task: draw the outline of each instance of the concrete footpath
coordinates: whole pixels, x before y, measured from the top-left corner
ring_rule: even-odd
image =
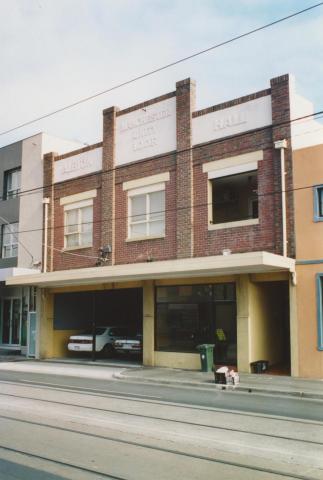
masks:
[[[146,367],[141,367],[124,370],[114,376],[127,381],[149,382],[168,385],[187,386],[198,388],[203,388],[253,393],[258,393],[274,395],[284,395],[305,398],[311,398],[323,401],[323,379],[316,380],[297,378],[293,378],[289,376],[284,376],[265,374],[248,374],[240,373],[240,383],[236,386],[227,385],[229,386],[214,384],[214,372],[205,372],[156,367],[152,368]]]
[[[225,390],[240,392],[268,394],[268,395],[289,396],[314,399],[323,401],[323,379],[319,380],[306,379],[266,374],[240,374],[240,384],[236,386],[226,386],[214,384],[214,372],[204,372],[178,369],[140,366],[135,362],[126,362],[115,359],[94,362],[88,361],[66,359],[56,360],[32,360],[8,361],[1,357],[0,366],[0,371],[40,374],[89,378],[100,380],[114,379],[119,381],[152,383],[156,384],[189,387],[198,389]]]

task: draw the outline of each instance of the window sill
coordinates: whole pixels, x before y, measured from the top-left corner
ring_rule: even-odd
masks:
[[[155,236],[144,236],[131,238],[127,238],[125,241],[128,243],[129,242],[133,242],[149,240],[160,239],[164,239],[165,237],[165,235],[157,235]]]
[[[61,250],[62,253],[66,251],[69,251],[78,250],[91,248],[93,247],[92,243],[91,245],[85,245],[74,247],[66,247]]]
[[[259,219],[257,218],[255,219],[251,219],[236,221],[232,222],[228,222],[216,224],[210,224],[208,227],[208,231],[217,230],[228,228],[232,228],[245,226],[258,225],[259,223]]]
[[[314,222],[316,223],[319,222],[323,222],[323,217],[319,216],[315,216],[314,218]]]

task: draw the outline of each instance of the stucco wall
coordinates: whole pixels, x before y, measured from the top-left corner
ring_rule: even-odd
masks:
[[[323,273],[323,247],[323,221],[314,222],[314,198],[313,185],[323,184],[323,144],[309,148],[299,150],[293,153],[295,190],[296,240],[296,258],[298,263],[296,268],[297,274],[297,309],[299,344],[299,376],[308,377],[323,378],[323,351],[318,351],[318,316],[316,274]],[[305,264],[301,262],[314,262]]]

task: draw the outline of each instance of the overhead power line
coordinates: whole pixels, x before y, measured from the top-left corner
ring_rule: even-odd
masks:
[[[264,131],[283,126],[286,126],[295,122],[310,120],[314,117],[319,119],[323,114],[323,110],[321,110],[310,114],[306,115],[290,120],[288,120],[251,130],[206,142],[208,146],[219,143],[229,141],[234,138],[238,139],[245,136],[253,134],[260,131]],[[18,197],[40,193],[44,189],[54,186],[56,187],[66,182],[74,182],[79,181],[81,182],[85,179],[104,175],[117,170],[119,171],[123,169],[131,168],[130,164],[124,164],[119,166],[108,169],[95,172],[84,175],[81,177],[69,179],[62,181],[48,184],[30,189],[21,190],[17,196]],[[168,157],[173,154],[177,154],[186,153],[203,147],[203,144],[199,144],[188,148],[165,153],[153,157],[154,161]],[[141,165],[152,161],[151,157],[145,158],[139,161]],[[145,175],[150,172],[155,172],[156,168],[154,167],[150,170],[145,170]],[[228,157],[231,153],[231,151],[226,151]],[[302,135],[310,132],[305,132],[297,135],[297,136]],[[285,138],[291,138],[291,136],[285,136]],[[0,199],[0,202],[5,201]]]
[[[0,132],[0,136],[2,136],[49,117],[70,109],[125,86],[165,70],[221,47],[237,41],[273,26],[295,17],[312,10],[323,5],[323,1],[318,3],[271,22],[251,30],[214,45],[162,66],[117,84],[102,91],[86,97],[60,108],[15,126],[7,130]]]

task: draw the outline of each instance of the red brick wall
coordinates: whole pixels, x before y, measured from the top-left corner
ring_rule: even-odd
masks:
[[[54,245],[55,249],[53,253],[53,270],[62,270],[75,268],[90,267],[95,266],[96,258],[86,258],[86,256],[98,258],[98,251],[101,245],[101,230],[102,226],[101,217],[101,175],[96,175],[90,177],[80,178],[67,181],[56,186],[54,192]],[[64,206],[60,205],[60,198],[93,189],[97,189],[97,195],[93,200],[93,246],[90,248],[83,248],[70,251],[70,253],[61,253],[58,251],[64,249]]]
[[[140,161],[114,168],[115,146],[115,117],[138,107],[132,107],[121,112],[115,107],[104,110],[103,173],[71,180],[46,189],[46,195],[54,195],[53,226],[55,248],[62,249],[64,244],[63,207],[59,205],[59,199],[64,196],[97,188],[97,196],[94,200],[94,243],[92,248],[76,250],[71,253],[98,257],[98,248],[109,243],[113,250],[106,265],[142,262],[149,260],[160,260],[221,254],[224,248],[230,249],[233,253],[264,250],[278,254],[282,254],[280,152],[274,149],[273,141],[290,138],[290,125],[278,125],[290,119],[289,97],[289,78],[285,75],[271,80],[271,88],[226,103],[193,113],[193,117],[203,115],[211,111],[242,103],[272,93],[273,127],[260,129],[201,145],[188,152],[180,152],[191,146],[191,124],[194,101],[194,84],[189,79],[177,83],[177,154],[173,152],[166,155]],[[208,162],[260,150],[264,150],[264,159],[258,163],[259,225],[213,230],[208,231],[208,199],[207,195],[208,177],[202,170],[202,164]],[[127,222],[128,196],[121,186],[123,182],[170,171],[170,181],[166,181],[166,238],[127,242]],[[53,254],[53,270],[95,266],[95,259],[55,252]],[[294,255],[293,193],[287,195],[289,255]],[[286,149],[287,189],[292,187],[291,151]],[[52,176],[49,156],[45,166],[45,179],[49,184]],[[174,92],[160,98],[175,96]],[[147,105],[157,100],[153,99],[143,104]],[[191,216],[192,204],[194,208]]]
[[[244,149],[238,144],[240,140],[229,140],[220,144],[206,146],[194,152],[194,236],[195,240],[194,249],[194,256],[220,255],[223,249],[229,249],[234,253],[264,250],[279,254],[279,248],[276,244],[276,230],[274,210],[274,196],[270,193],[274,191],[273,170],[273,152],[270,146],[270,132],[257,132],[258,143],[255,142],[255,136],[251,134],[244,141]],[[208,230],[208,197],[207,193],[208,181],[207,173],[203,173],[201,164],[211,161],[217,160],[238,154],[248,153],[260,149],[264,149],[264,159],[258,163],[259,221],[259,225],[255,225],[214,230]]]
[[[174,155],[168,155],[168,156],[121,167],[116,170],[116,189],[115,193],[116,211],[115,217],[116,221],[115,228],[116,236],[115,245],[115,262],[118,264],[144,262],[151,258],[154,260],[163,260],[176,258],[176,184],[175,161]],[[165,186],[166,234],[166,238],[126,242],[128,231],[128,221],[127,217],[128,203],[128,196],[126,191],[123,192],[122,183],[126,181],[133,180],[147,176],[161,173],[170,172],[170,180],[165,182]]]

